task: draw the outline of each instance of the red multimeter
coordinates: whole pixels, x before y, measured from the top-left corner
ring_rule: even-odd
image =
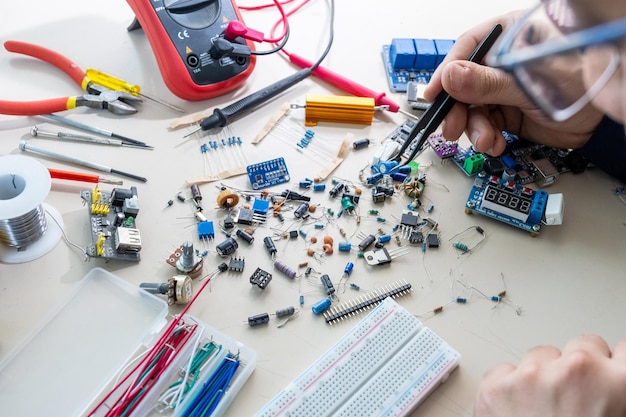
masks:
[[[167,87],[178,97],[192,101],[204,100],[224,94],[238,87],[252,74],[256,61],[256,56],[251,54],[255,47],[251,41],[240,38],[229,40],[224,39],[223,33],[229,22],[234,20],[242,21],[239,11],[233,0],[126,0],[136,15],[135,21],[129,26],[128,31],[143,28],[154,53],[162,76]]]

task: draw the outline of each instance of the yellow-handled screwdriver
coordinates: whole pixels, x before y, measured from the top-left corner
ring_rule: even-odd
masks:
[[[113,90],[126,92],[132,95],[148,99],[176,111],[183,113],[186,111],[172,104],[140,92],[141,87],[137,85],[132,85],[125,81],[92,68],[88,68],[86,71],[86,76],[94,83]]]

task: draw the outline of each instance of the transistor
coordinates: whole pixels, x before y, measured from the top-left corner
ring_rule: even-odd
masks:
[[[401,247],[396,249],[388,250],[384,248],[366,252],[362,255],[365,259],[367,264],[374,266],[381,265],[389,263],[394,259],[405,254],[409,253],[409,247]]]

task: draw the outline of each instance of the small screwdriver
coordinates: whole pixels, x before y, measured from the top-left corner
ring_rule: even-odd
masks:
[[[92,68],[88,68],[86,71],[86,76],[93,82],[97,84],[113,90],[126,92],[132,95],[148,99],[178,112],[184,113],[184,110],[172,104],[140,92],[141,86],[129,84],[125,81]]]

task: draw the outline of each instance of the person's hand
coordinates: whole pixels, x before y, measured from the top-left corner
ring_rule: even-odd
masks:
[[[484,37],[496,23],[501,23],[505,30],[525,13],[521,11],[510,13],[483,23],[460,36],[433,75],[424,93],[424,98],[431,103],[442,89],[458,101],[444,120],[442,127],[442,135],[449,140],[456,140],[465,132],[476,149],[495,157],[504,151],[506,143],[502,134],[503,130],[527,139],[550,146],[564,149],[581,147],[585,144],[603,117],[602,113],[589,105],[580,112],[564,122],[555,122],[550,119],[525,96],[512,76],[500,70],[469,62],[467,58]]]
[[[518,367],[511,364],[500,364],[486,374],[479,386],[474,409],[473,417],[622,417],[626,415],[626,341],[621,341],[612,352],[606,342],[598,336],[584,335],[571,340],[561,351],[554,346],[542,346],[531,349],[520,361]]]

